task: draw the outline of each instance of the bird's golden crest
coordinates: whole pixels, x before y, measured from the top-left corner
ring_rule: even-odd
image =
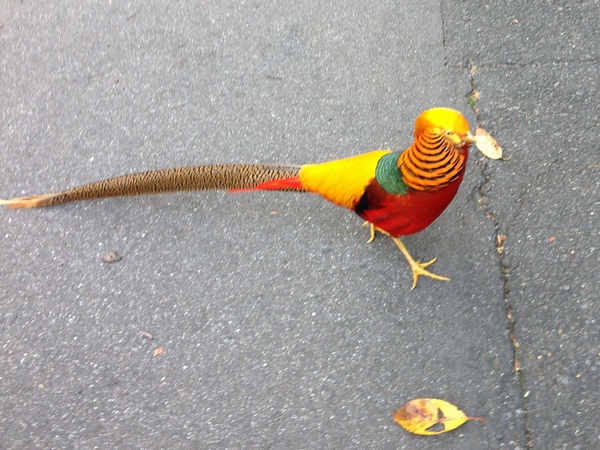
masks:
[[[415,140],[424,130],[432,128],[436,128],[453,132],[461,137],[469,133],[469,124],[463,115],[458,111],[448,108],[432,108],[421,113],[416,119],[414,133]]]

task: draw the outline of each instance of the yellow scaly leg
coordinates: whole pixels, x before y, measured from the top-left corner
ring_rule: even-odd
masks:
[[[388,236],[397,246],[406,259],[413,273],[413,285],[411,290],[415,288],[418,280],[418,276],[426,276],[441,281],[450,281],[449,278],[432,273],[424,269],[433,264],[437,258],[434,258],[428,262],[422,263],[414,260],[400,239],[400,238],[392,236],[388,233],[376,227],[371,222],[365,222],[362,226],[370,225],[370,238],[367,242],[369,243],[373,241],[375,237],[375,232],[378,231]]]
[[[373,224],[367,221],[366,220],[363,224],[363,226],[370,226],[370,237],[367,243],[369,243],[373,242],[375,238],[376,228]]]

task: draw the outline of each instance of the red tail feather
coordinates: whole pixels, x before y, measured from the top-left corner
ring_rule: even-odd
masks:
[[[303,187],[298,176],[288,178],[269,181],[258,185],[253,188],[230,189],[226,192],[232,193],[260,190],[303,190]]]

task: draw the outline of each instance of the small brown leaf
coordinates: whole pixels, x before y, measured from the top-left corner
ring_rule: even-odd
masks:
[[[158,347],[160,348],[155,349],[153,353],[153,357],[156,357],[164,352],[164,348],[162,347]]]
[[[506,238],[506,236],[499,234],[497,234],[497,251],[499,254],[503,254],[504,248],[504,242]]]
[[[393,413],[393,417],[396,422],[406,430],[411,433],[421,435],[437,435],[455,429],[469,420],[486,421],[483,418],[469,417],[462,411],[455,406],[443,400],[431,398],[423,398],[409,401],[397,411]]]
[[[118,253],[114,251],[110,251],[103,256],[102,260],[106,263],[114,263],[119,261],[123,258]]]
[[[475,144],[478,149],[487,157],[491,159],[500,159],[502,156],[502,149],[497,142],[488,132],[481,128],[477,128],[475,134]]]

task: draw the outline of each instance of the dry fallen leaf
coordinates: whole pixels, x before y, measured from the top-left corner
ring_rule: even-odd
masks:
[[[162,347],[158,347],[160,348],[155,349],[153,353],[153,357],[155,357],[163,353],[164,352],[164,348]]]
[[[106,263],[114,263],[119,261],[123,258],[118,253],[114,251],[110,251],[103,256],[102,260]]]
[[[477,128],[475,132],[475,144],[478,149],[487,157],[491,159],[500,159],[502,156],[502,149],[497,142],[488,132],[481,128]]]
[[[499,254],[503,254],[504,248],[504,242],[506,238],[506,236],[499,234],[497,234],[497,251]]]
[[[397,411],[393,413],[393,417],[396,422],[406,430],[411,433],[421,435],[437,435],[455,429],[469,420],[485,421],[485,419],[476,417],[469,417],[455,406],[443,400],[431,398],[412,399]]]

